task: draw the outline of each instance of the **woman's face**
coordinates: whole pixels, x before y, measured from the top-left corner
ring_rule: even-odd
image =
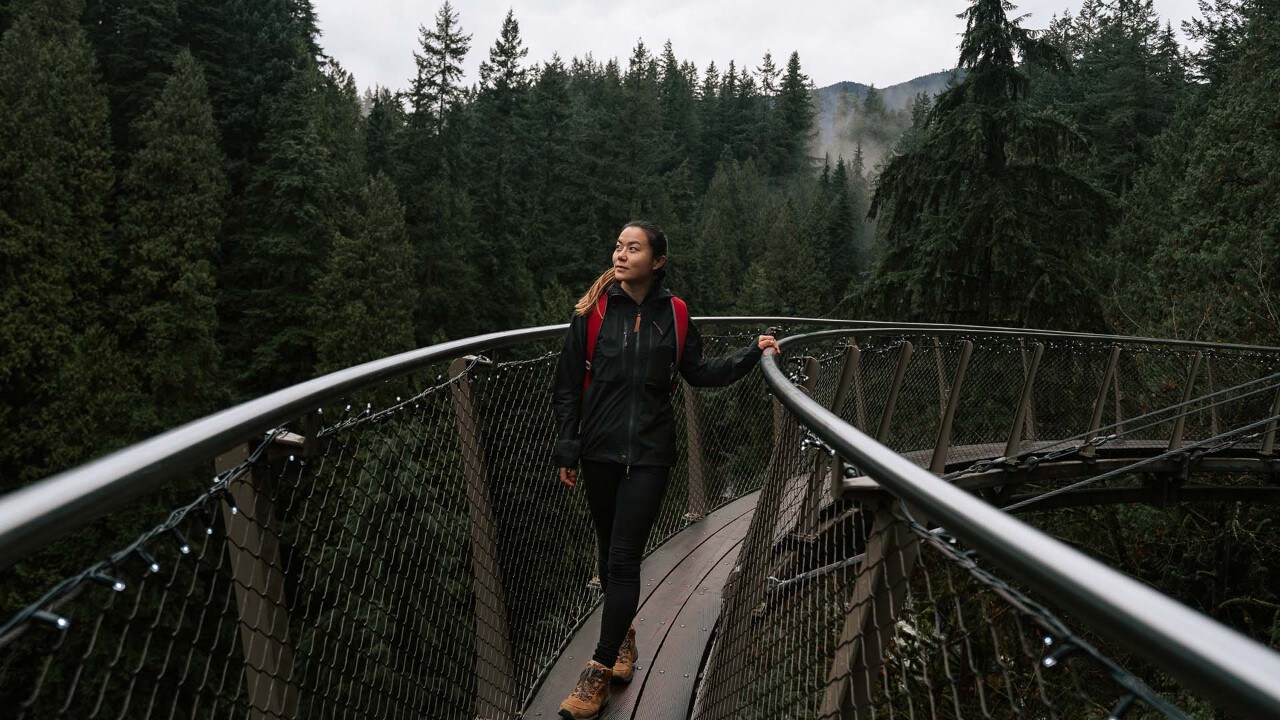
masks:
[[[618,238],[613,255],[614,276],[616,280],[632,282],[647,280],[665,263],[665,257],[654,258],[646,232],[638,227],[628,227],[623,229]]]

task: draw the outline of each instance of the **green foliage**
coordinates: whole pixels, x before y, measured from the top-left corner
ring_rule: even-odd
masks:
[[[412,271],[412,251],[405,234],[403,210],[391,181],[380,172],[362,191],[361,216],[352,235],[337,236],[324,270],[315,286],[312,318],[317,339],[318,362],[316,373],[329,372],[412,349],[412,314],[417,294]]]
[[[138,147],[122,180],[118,198],[122,213],[117,233],[120,245],[123,286],[118,313],[122,337],[155,417],[147,425],[157,431],[215,410],[226,394],[220,390],[215,284],[213,272],[226,192],[223,163],[202,71],[188,51],[176,56],[173,73],[151,110],[139,119],[135,132]]]
[[[1143,332],[1197,339],[1273,343],[1280,327],[1275,286],[1280,281],[1274,259],[1280,251],[1280,150],[1280,74],[1274,61],[1280,54],[1280,13],[1260,6],[1249,14],[1245,39],[1229,53],[1235,57],[1225,83],[1212,99],[1188,107],[1182,121],[1161,139],[1159,159],[1140,178],[1124,220],[1113,235],[1110,248],[1118,259],[1108,306],[1120,326]]]
[[[1006,16],[1006,4],[1000,0],[977,0],[961,15],[968,20],[958,64],[967,71],[964,80],[939,95],[914,148],[892,158],[878,178],[870,212],[877,217],[882,252],[868,298],[871,311],[886,318],[981,324],[1075,328],[1095,328],[1100,318],[1086,267],[1088,250],[1100,244],[1109,206],[1104,194],[1065,165],[1068,155],[1081,149],[1085,140],[1052,113],[1035,111],[1028,105],[1029,79],[1015,59],[1049,68],[1062,66],[1061,56]]]
[[[0,472],[8,489],[88,456],[54,450],[62,432],[50,407],[55,400],[73,405],[95,392],[91,387],[60,381],[59,376],[91,341],[85,331],[97,326],[111,257],[103,240],[103,212],[114,177],[110,164],[107,101],[90,48],[78,22],[80,4],[71,0],[13,2],[13,23],[0,42],[0,158],[0,294],[0,424],[6,439],[0,447]],[[96,451],[111,446],[113,442],[94,433]]]

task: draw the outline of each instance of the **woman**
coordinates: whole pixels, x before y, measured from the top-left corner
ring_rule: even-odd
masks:
[[[651,528],[660,507],[676,457],[674,417],[670,397],[676,370],[693,386],[727,386],[744,376],[757,364],[765,348],[778,346],[773,336],[761,335],[752,345],[724,358],[703,358],[700,334],[691,321],[687,324],[683,350],[679,354],[673,294],[663,286],[668,246],[666,235],[653,223],[635,220],[622,229],[613,252],[613,267],[602,274],[577,304],[557,365],[553,400],[560,431],[552,458],[563,482],[574,485],[579,462],[599,547],[599,575],[604,597],[599,643],[572,693],[560,706],[560,716],[574,720],[596,717],[608,700],[611,680],[630,681],[637,655],[634,628],[629,626],[637,610],[640,590],[640,562]],[[588,315],[601,312],[600,297],[606,297],[593,354],[588,358]]]

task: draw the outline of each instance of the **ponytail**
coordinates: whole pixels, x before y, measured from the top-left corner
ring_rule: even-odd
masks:
[[[600,297],[614,281],[614,270],[611,266],[597,279],[575,306],[575,315],[587,316],[596,305]]]

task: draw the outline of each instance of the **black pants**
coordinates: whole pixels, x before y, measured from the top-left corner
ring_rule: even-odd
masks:
[[[582,476],[599,546],[599,574],[604,597],[600,635],[593,659],[607,667],[612,667],[638,608],[640,589],[640,566],[645,547],[668,485],[671,468],[655,466],[629,466],[593,461],[583,459]]]

